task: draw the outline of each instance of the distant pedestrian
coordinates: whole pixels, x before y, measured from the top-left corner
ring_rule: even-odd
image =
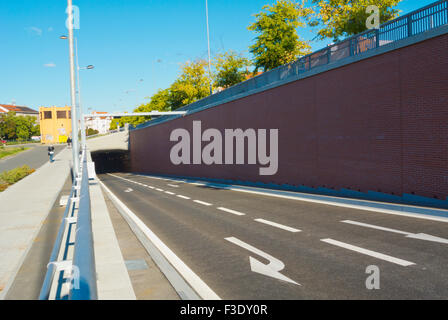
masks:
[[[54,161],[54,151],[55,149],[53,145],[52,145],[48,147],[48,154],[50,159],[50,163],[53,163]]]
[[[70,149],[71,147],[72,141],[70,137],[67,139],[68,148]]]

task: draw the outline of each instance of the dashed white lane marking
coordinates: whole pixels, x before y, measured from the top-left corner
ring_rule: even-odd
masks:
[[[168,184],[168,186],[176,188],[180,187],[178,185]]]
[[[156,188],[155,190],[160,192],[164,192],[164,190],[159,188]]]
[[[205,206],[212,206],[212,204],[202,201],[198,200],[194,200],[194,202]]]
[[[187,200],[188,200],[192,199],[186,196],[181,195],[177,195],[177,197]]]
[[[229,213],[239,216],[245,216],[246,214],[233,210],[222,207],[220,207],[217,209],[228,213]]]
[[[320,241],[330,244],[343,248],[360,253],[366,255],[379,259],[386,261],[406,267],[408,266],[415,265],[415,263],[404,260],[387,255],[373,251],[362,248],[345,243],[336,240],[330,239],[323,239]]]
[[[301,232],[301,230],[290,227],[280,224],[270,221],[262,219],[255,219],[256,222],[262,223],[268,225],[294,233]]]
[[[154,190],[156,188],[152,186],[149,186],[147,187]]]
[[[171,195],[175,195],[175,193],[167,191],[165,191],[165,193]]]

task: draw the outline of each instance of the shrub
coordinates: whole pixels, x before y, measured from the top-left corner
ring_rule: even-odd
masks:
[[[0,174],[0,192],[4,191],[6,188],[15,183],[21,180],[27,176],[35,172],[35,169],[32,169],[26,165],[9,171],[6,171]]]

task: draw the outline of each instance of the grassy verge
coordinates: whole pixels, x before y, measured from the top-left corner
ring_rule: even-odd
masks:
[[[13,170],[7,171],[0,173],[0,192],[2,192],[8,188],[8,187],[21,180],[36,171],[25,165],[25,166],[14,169]]]
[[[0,159],[1,159],[5,157],[13,155],[24,151],[28,149],[28,148],[23,147],[13,148],[8,148],[0,147]]]

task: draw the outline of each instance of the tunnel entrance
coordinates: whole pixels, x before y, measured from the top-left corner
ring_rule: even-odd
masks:
[[[103,150],[99,151],[93,152],[91,154],[93,162],[95,162],[95,169],[97,174],[101,174],[119,172],[130,172],[130,152],[126,150]]]

